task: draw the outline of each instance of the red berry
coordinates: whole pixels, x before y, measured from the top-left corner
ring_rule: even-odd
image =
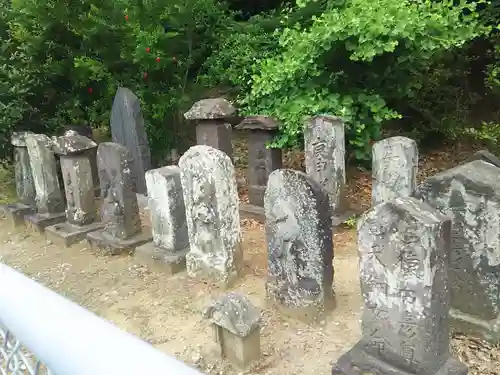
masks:
[[[89,87],[88,90],[89,93],[92,93],[93,90],[92,87]]]
[[[149,48],[151,47],[147,47],[146,50],[147,53],[149,53],[151,49]]]
[[[156,62],[160,62],[160,57],[156,57]]]
[[[148,73],[146,72],[143,73],[143,78],[146,79],[147,79],[148,75]]]
[[[129,20],[129,16],[127,15],[125,15],[125,21],[128,21]]]

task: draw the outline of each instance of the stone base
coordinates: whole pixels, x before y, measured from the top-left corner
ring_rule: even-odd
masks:
[[[373,375],[415,375],[416,371],[410,371],[396,367],[390,364],[385,362],[380,359],[366,353],[363,349],[362,344],[358,342],[352,349],[345,354],[341,356],[332,370],[332,375],[362,375],[366,374]],[[446,362],[440,368],[433,372],[417,372],[418,375],[466,375],[469,368],[450,355]]]
[[[256,329],[247,336],[245,337],[240,337],[225,329],[214,324],[212,325],[216,341],[218,345],[217,351],[221,357],[226,358],[241,369],[247,369],[252,362],[259,360],[260,356],[260,329]]]
[[[186,255],[190,249],[188,248],[178,251],[172,252],[158,246],[153,242],[148,242],[136,248],[134,254],[134,260],[141,264],[147,265],[152,271],[161,272],[171,275],[184,271],[186,268]]]
[[[252,219],[258,221],[262,223],[265,223],[265,215],[264,208],[259,206],[247,203],[243,203],[245,204],[240,204],[240,214],[241,218]]]
[[[44,233],[46,228],[53,225],[65,222],[66,220],[66,215],[63,211],[62,213],[52,213],[40,214],[36,213],[32,214],[29,214],[24,217],[26,227],[30,230],[41,234]]]
[[[494,344],[500,343],[500,315],[498,319],[490,322],[479,319],[479,318],[468,315],[454,309],[450,309],[450,326],[456,331],[473,336],[482,338]]]
[[[186,254],[186,264],[187,272],[190,277],[202,279],[220,284],[223,287],[227,288],[231,287],[234,282],[237,278],[239,271],[240,259],[240,255],[235,254],[234,264],[232,269],[225,271],[207,264],[206,260],[199,255],[191,252]]]
[[[334,214],[332,217],[332,226],[335,227],[339,226],[346,221],[356,213],[353,211],[347,211],[347,212],[339,214],[339,213]]]
[[[101,229],[104,225],[100,222],[98,222],[83,226],[78,226],[65,222],[60,224],[56,224],[45,228],[45,234],[47,239],[61,246],[66,247],[72,246],[72,245],[82,241],[86,238],[87,233]]]
[[[25,225],[24,216],[33,213],[37,210],[33,207],[28,206],[22,203],[14,203],[10,204],[0,205],[0,209],[4,214],[6,218],[10,223],[13,228],[17,228]]]
[[[98,230],[100,231],[91,232],[86,235],[86,239],[93,251],[99,255],[118,255],[124,253],[133,253],[136,248],[152,240],[152,235],[141,232],[131,238],[124,240],[113,237],[103,230]]]
[[[289,304],[287,301],[287,295],[289,295],[283,288],[282,284],[267,280],[266,285],[265,285],[267,301],[267,306],[274,308],[280,313],[293,319],[301,321],[307,324],[313,323],[317,323],[325,319],[326,315],[336,307],[336,301],[333,293],[328,296],[323,297],[318,294],[317,299],[313,299],[309,296],[290,298]]]

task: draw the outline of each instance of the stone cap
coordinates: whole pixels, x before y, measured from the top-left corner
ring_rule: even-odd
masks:
[[[223,119],[231,117],[236,111],[235,107],[227,100],[223,98],[214,98],[210,99],[204,99],[199,101],[195,103],[188,112],[184,113],[185,119],[190,120],[200,120],[219,119]]]
[[[345,123],[342,117],[326,114],[320,114],[310,117],[308,120],[308,122],[312,122],[317,120],[321,120],[329,122]]]
[[[84,136],[80,135],[73,131],[71,131],[62,136],[52,138],[52,143],[53,151],[57,154],[66,156],[80,154],[90,149],[97,148],[97,143]]]
[[[247,297],[233,292],[231,292],[212,302],[209,307],[207,307],[203,314],[205,319],[209,319],[216,325],[224,328],[235,335],[242,337],[246,337],[260,326],[260,309],[253,306]]]
[[[265,130],[272,131],[277,130],[280,125],[282,125],[278,121],[271,117],[265,116],[247,116],[238,126],[237,124],[236,129],[241,130]]]
[[[33,132],[29,131],[24,131],[22,132],[13,132],[11,138],[11,144],[16,147],[26,147],[26,136],[30,134],[34,134]]]

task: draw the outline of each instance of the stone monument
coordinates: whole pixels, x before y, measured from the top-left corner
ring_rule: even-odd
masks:
[[[91,158],[94,153],[91,150],[97,149],[97,144],[88,138],[77,134],[72,135],[67,135],[55,138],[53,147],[54,151],[60,158],[60,163],[63,176],[66,198],[66,222],[47,227],[45,232],[48,239],[67,247],[79,242],[85,239],[87,233],[98,230],[102,228],[102,223],[98,221],[97,208],[94,196],[95,191],[94,187]]]
[[[152,227],[153,241],[137,247],[134,254],[135,259],[153,268],[172,275],[186,269],[186,255],[189,250],[189,242],[184,201],[182,190],[179,166],[168,166],[146,172],[146,182],[148,190],[149,209]]]
[[[234,167],[229,157],[221,151],[205,145],[198,145],[191,148],[180,157],[179,164],[181,171],[181,180],[186,212],[190,249],[186,257],[187,271],[189,276],[207,278],[212,279],[227,286],[235,279],[242,264],[241,234],[237,191]]]
[[[30,163],[35,187],[37,212],[25,215],[25,222],[26,226],[42,234],[48,226],[64,222],[66,220],[65,211],[65,202],[59,180],[57,171],[55,155],[52,149],[52,141],[48,136],[41,134],[26,134],[25,140],[29,155]]]
[[[313,179],[299,171],[281,169],[271,173],[264,199],[264,206],[266,214],[266,222],[265,227],[268,246],[268,278],[266,284],[266,295],[282,312],[295,318],[309,322],[322,319],[327,311],[333,309],[335,305],[332,287],[333,273],[332,212],[327,192]]]
[[[249,203],[240,205],[240,210],[242,215],[255,219],[261,222],[265,222],[265,215],[263,205],[265,192],[269,176],[271,172],[282,167],[282,153],[281,149],[265,147],[273,139],[280,124],[273,119],[265,116],[248,116],[235,129],[246,131],[248,135],[248,168],[247,173],[249,185],[248,189]]]
[[[364,306],[362,318],[362,338],[353,348],[339,358],[332,371],[332,375],[388,374],[401,375],[464,375],[468,373],[467,367],[451,356],[449,346],[449,312],[448,265],[450,220],[426,204],[409,197],[405,197],[383,202],[368,211],[360,221],[358,227],[359,267]]]
[[[102,203],[101,208],[101,220],[104,224],[104,229],[88,233],[86,237],[93,250],[101,254],[112,255],[127,252],[131,253],[137,247],[152,240],[151,235],[142,232],[139,210],[136,193],[136,184],[132,156],[125,146],[110,142],[105,142],[98,145],[97,158],[101,188]]]

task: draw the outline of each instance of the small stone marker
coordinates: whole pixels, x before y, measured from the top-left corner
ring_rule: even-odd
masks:
[[[103,198],[101,209],[101,219],[105,226],[103,230],[87,233],[87,239],[93,250],[101,254],[112,255],[133,251],[136,247],[150,241],[152,237],[142,231],[136,192],[135,176],[132,170],[133,163],[132,156],[125,146],[110,142],[103,142],[98,146],[97,158],[101,188],[101,194]]]
[[[120,87],[117,91],[113,103],[111,115],[111,129],[113,142],[123,145],[128,149],[132,157],[132,162],[131,166],[136,182],[136,192],[140,194],[146,194],[145,172],[151,168],[151,154],[139,100],[135,94],[127,88]]]
[[[230,102],[222,98],[216,98],[212,99],[204,99],[197,102],[193,105],[189,111],[184,114],[185,119],[190,120],[195,120],[197,124],[196,131],[197,144],[210,146],[223,152],[232,158],[233,154],[232,143],[232,129],[231,125],[227,120],[233,116],[236,110]]]
[[[184,270],[186,266],[186,255],[189,250],[189,242],[184,201],[180,177],[180,168],[176,166],[167,166],[146,172],[146,182],[148,190],[149,208],[152,227],[153,241],[136,248],[134,257],[141,262],[172,275]]]
[[[98,220],[96,203],[94,197],[94,187],[91,158],[93,153],[89,150],[97,149],[97,144],[88,138],[77,134],[72,135],[67,135],[55,138],[53,148],[55,153],[59,155],[65,190],[67,206],[66,209],[66,222],[47,227],[45,232],[48,239],[67,247],[72,245],[85,239],[87,233],[100,229],[103,225]]]
[[[408,375],[412,374],[427,375],[464,375],[468,373],[467,367],[451,356],[449,349],[449,313],[448,265],[450,220],[431,207],[413,198],[405,197],[381,203],[366,213],[359,223],[358,236],[360,275],[364,305],[362,320],[362,338],[351,350],[339,358],[332,371],[332,375],[389,374]]]
[[[267,297],[273,302],[277,302],[276,306],[286,314],[307,322],[316,321],[323,318],[326,311],[334,308],[335,304],[332,288],[333,278],[333,254],[331,209],[327,192],[313,179],[299,171],[282,169],[271,172],[264,200],[266,219],[265,227],[268,246],[268,278],[266,284]]]
[[[237,190],[234,167],[229,157],[221,151],[205,145],[198,145],[191,148],[181,156],[179,163],[189,237],[190,250],[186,257],[187,271],[189,276],[209,278],[228,286],[236,277],[242,262],[241,235]]]
[[[12,227],[15,228],[24,225],[24,217],[25,215],[36,211],[36,194],[29,156],[25,141],[25,137],[33,132],[13,132],[11,142],[14,147],[14,163],[16,190],[18,202],[13,203],[0,206],[6,217],[11,223]]]
[[[373,177],[372,192],[372,206],[398,197],[405,197],[412,196],[415,191],[417,184],[418,160],[418,148],[417,143],[413,140],[405,137],[395,136],[380,141],[375,143],[372,149],[372,156],[373,162],[372,173]]]
[[[490,152],[486,150],[480,150],[475,153],[470,161],[477,160],[482,160],[491,164],[495,165],[496,167],[500,167],[500,159],[496,156]]]
[[[248,168],[247,173],[249,184],[248,188],[249,204],[242,204],[240,210],[243,215],[265,223],[265,215],[263,207],[264,203],[264,195],[270,173],[277,169],[282,168],[282,153],[281,149],[266,147],[267,143],[272,141],[280,124],[270,117],[262,116],[248,116],[237,127],[238,130],[245,130],[248,134]]]
[[[36,199],[37,213],[29,214],[25,216],[25,224],[30,228],[42,234],[48,226],[64,222],[66,218],[65,215],[65,203],[58,177],[55,156],[52,147],[52,141],[48,136],[41,134],[26,134],[25,140],[29,155],[30,162],[36,193]]]
[[[335,227],[350,217],[352,213],[348,212],[348,204],[345,191],[346,185],[345,150],[345,127],[343,122],[339,117],[324,115],[312,117],[307,121],[304,129],[305,151],[305,161],[306,173],[316,181],[328,192],[333,215],[332,220]]]
[[[230,293],[213,302],[204,312],[204,319],[211,319],[215,340],[218,345],[219,355],[228,359],[239,367],[243,369],[247,368],[252,362],[260,359],[260,310],[253,306],[247,297],[234,293]]]
[[[494,343],[500,342],[500,200],[500,175],[497,167],[482,160],[476,160],[427,178],[418,188],[415,196],[452,218],[452,245],[449,270],[450,276],[452,326],[458,331],[481,337]]]

